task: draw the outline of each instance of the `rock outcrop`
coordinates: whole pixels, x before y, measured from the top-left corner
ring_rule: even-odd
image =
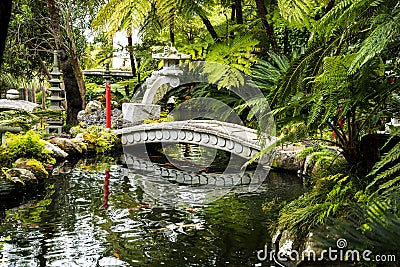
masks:
[[[302,170],[303,164],[298,160],[297,155],[303,148],[304,150],[304,146],[293,146],[289,148],[277,148],[276,147],[274,160],[272,164],[272,167],[283,170],[297,172],[298,170]]]
[[[38,160],[21,158],[15,162],[15,168],[20,169],[24,169],[29,171],[39,180],[48,178],[49,174],[43,166],[41,162],[37,161]]]
[[[55,145],[70,155],[81,154],[82,154],[82,147],[71,139],[58,137],[55,137],[49,140],[50,143]]]

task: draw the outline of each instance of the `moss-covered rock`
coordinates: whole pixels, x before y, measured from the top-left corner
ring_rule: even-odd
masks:
[[[298,170],[302,169],[302,163],[298,160],[296,156],[297,154],[300,150],[292,150],[278,149],[275,151],[275,155],[273,163],[272,162],[271,167],[284,170],[289,171],[297,172]]]
[[[83,151],[82,150],[81,146],[80,146],[71,140],[66,138],[62,138],[56,137],[48,141],[51,143],[56,145],[64,151],[68,153],[69,155],[82,154]]]
[[[15,163],[15,168],[28,170],[33,173],[36,178],[40,180],[41,179],[45,179],[49,177],[49,174],[44,167],[42,163],[35,159],[31,159],[19,158]]]
[[[16,184],[19,184],[24,186],[26,185],[35,184],[39,183],[35,176],[32,172],[26,169],[20,168],[14,168],[10,169],[6,168],[1,169],[5,175],[6,179]]]
[[[83,137],[83,133],[78,133],[75,138],[71,139],[71,141],[78,145],[82,150],[82,153],[86,153],[88,151],[88,147],[86,143],[85,144],[85,139]]]

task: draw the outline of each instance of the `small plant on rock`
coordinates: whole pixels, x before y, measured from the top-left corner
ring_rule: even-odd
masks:
[[[118,142],[118,138],[116,134],[102,126],[91,125],[87,129],[83,129],[78,126],[72,128],[71,131],[74,134],[82,134],[83,142],[86,144],[89,151],[93,151],[97,154],[102,154],[106,152],[111,150]]]

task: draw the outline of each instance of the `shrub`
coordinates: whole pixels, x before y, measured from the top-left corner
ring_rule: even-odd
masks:
[[[44,164],[55,164],[55,159],[51,155],[51,151],[45,148],[46,142],[42,140],[40,134],[32,130],[28,131],[29,132],[16,134],[7,133],[5,143],[1,146],[0,150],[0,155],[1,161],[5,166],[9,166],[15,161],[20,158],[33,158],[39,161]]]
[[[93,151],[97,154],[102,154],[106,152],[111,150],[118,142],[118,138],[116,134],[112,131],[102,126],[91,125],[87,129],[83,129],[78,126],[72,127],[70,132],[74,135],[78,135],[77,134],[82,132],[84,141],[87,145],[88,150]]]

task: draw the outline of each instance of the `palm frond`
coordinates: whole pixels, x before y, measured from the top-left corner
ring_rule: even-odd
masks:
[[[321,66],[323,56],[329,52],[333,46],[333,44],[339,40],[335,39],[328,45],[324,47],[320,43],[316,43],[306,51],[306,53],[302,55],[298,58],[293,61],[290,65],[282,79],[282,83],[273,90],[272,89],[271,93],[269,97],[272,106],[279,103],[285,103],[291,95],[294,95],[300,91],[304,91],[306,85],[305,78],[315,76]]]

